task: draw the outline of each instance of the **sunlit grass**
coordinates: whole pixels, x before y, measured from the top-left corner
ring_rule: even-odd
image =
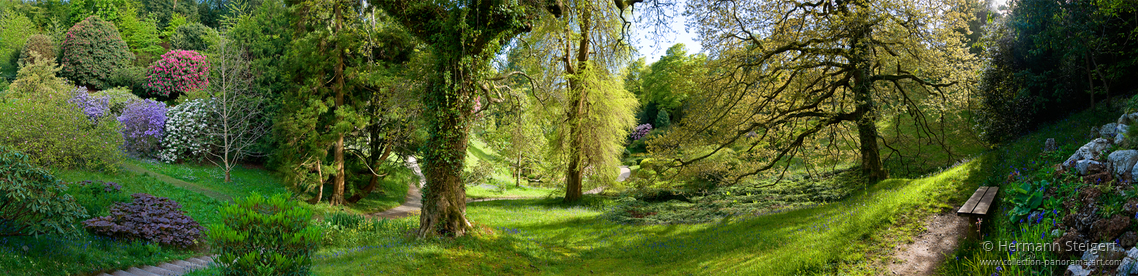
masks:
[[[962,197],[966,190],[977,186],[967,178],[978,168],[974,163],[968,163],[927,178],[913,180],[893,179],[878,183],[843,200],[814,207],[754,217],[735,217],[712,223],[681,225],[635,225],[617,224],[600,218],[605,204],[603,198],[587,197],[584,205],[564,205],[555,199],[540,199],[482,202],[469,204],[468,215],[478,230],[470,236],[452,239],[417,240],[406,235],[393,237],[385,242],[322,250],[314,271],[321,275],[370,275],[375,273],[418,274],[450,274],[460,270],[463,274],[490,275],[576,275],[597,273],[622,275],[683,274],[717,275],[787,275],[805,273],[833,273],[863,261],[865,244],[880,231],[892,224],[898,215],[920,209],[935,209],[949,207],[944,202]],[[400,233],[410,233],[416,225],[417,217],[410,217]]]
[[[512,184],[497,183],[504,186],[495,188],[480,185],[476,186],[470,186],[466,187],[466,193],[468,198],[476,199],[485,198],[512,197],[527,197],[536,198],[559,194],[559,190],[546,188],[522,186],[519,187]]]

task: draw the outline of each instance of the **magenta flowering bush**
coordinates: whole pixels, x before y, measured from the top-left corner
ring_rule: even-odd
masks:
[[[153,95],[168,96],[174,96],[193,91],[205,89],[208,85],[209,66],[207,58],[203,55],[195,51],[181,50],[173,50],[165,54],[150,67],[147,77],[147,88]]]
[[[122,124],[122,128],[121,132],[125,141],[123,145],[125,151],[141,154],[147,156],[151,156],[158,152],[164,133],[164,128],[167,117],[167,106],[163,103],[147,99],[149,100],[137,101],[133,102],[126,106],[121,114],[117,119]]]

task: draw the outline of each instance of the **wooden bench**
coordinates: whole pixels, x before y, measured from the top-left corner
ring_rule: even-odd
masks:
[[[980,186],[974,193],[957,212],[957,216],[963,216],[977,219],[975,221],[969,220],[976,229],[978,236],[983,218],[987,216],[992,207],[999,188],[994,186]]]

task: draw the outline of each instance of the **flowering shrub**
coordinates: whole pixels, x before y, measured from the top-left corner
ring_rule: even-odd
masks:
[[[653,129],[651,124],[643,124],[636,127],[635,127],[631,134],[631,138],[634,140],[639,140],[646,136],[649,132]]]
[[[209,141],[209,137],[206,133],[208,125],[212,123],[210,116],[213,105],[211,100],[204,99],[191,100],[170,108],[166,125],[166,134],[162,141],[162,149],[158,156],[160,160],[170,163],[186,159],[201,159],[207,157]]]
[[[62,233],[74,233],[73,223],[79,219],[87,217],[86,211],[76,203],[73,197],[64,193],[66,186],[45,170],[34,166],[28,162],[28,156],[4,146],[0,146],[0,175],[5,176],[0,183],[0,236],[38,234],[51,232]]]
[[[155,197],[149,194],[137,193],[132,195],[133,199],[131,203],[116,203],[109,208],[109,216],[96,217],[83,222],[85,228],[92,232],[113,237],[123,237],[133,239],[141,239],[166,245],[190,246],[195,244],[197,240],[201,238],[203,229],[195,220],[185,215],[178,203],[168,198],[162,197]]]
[[[147,85],[151,93],[162,96],[169,96],[183,94],[195,90],[205,89],[208,85],[209,66],[206,57],[195,51],[179,50],[174,50],[165,54],[150,67],[147,77]]]
[[[115,27],[111,22],[104,21],[97,16],[91,16],[71,27],[60,46],[61,68],[60,75],[73,81],[76,85],[85,86],[90,86],[100,89],[109,88],[108,81],[115,70],[128,65],[133,60],[133,55]]]
[[[109,98],[105,96],[99,97],[91,95],[85,87],[78,87],[71,92],[71,97],[67,102],[76,106],[80,111],[84,113],[93,124],[96,124],[98,120],[108,114],[109,110]]]
[[[33,164],[58,168],[70,168],[115,171],[122,160],[122,153],[119,147],[123,142],[123,137],[119,132],[119,122],[112,119],[97,120],[93,125],[89,117],[73,105],[61,99],[50,101],[39,99],[12,99],[0,105],[0,130],[0,145],[9,145],[26,153]]]
[[[117,120],[122,123],[122,135],[125,141],[123,145],[126,151],[147,155],[155,153],[159,150],[160,142],[163,137],[164,133],[163,129],[167,118],[167,109],[164,103],[148,100],[134,102],[126,106]]]

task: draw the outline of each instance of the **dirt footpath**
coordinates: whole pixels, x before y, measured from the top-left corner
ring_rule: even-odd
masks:
[[[888,271],[893,275],[934,275],[937,267],[943,262],[947,255],[951,255],[962,241],[969,228],[967,218],[958,216],[950,210],[949,212],[935,214],[926,219],[925,226],[925,231],[914,238],[914,242],[903,246],[893,253],[894,261],[888,265]]]

